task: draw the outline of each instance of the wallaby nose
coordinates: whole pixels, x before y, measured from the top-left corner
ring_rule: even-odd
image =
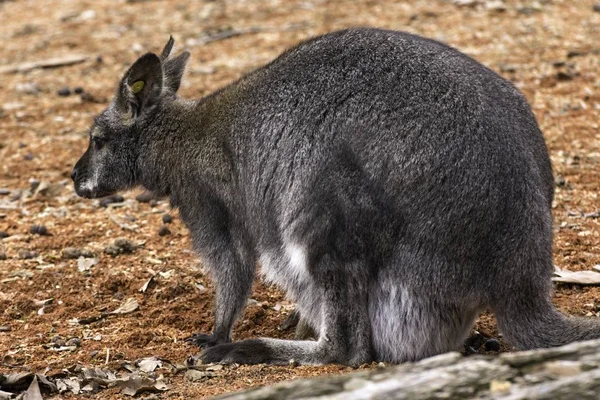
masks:
[[[75,169],[74,168],[71,174],[71,178],[74,182],[75,181],[77,174],[77,170]]]

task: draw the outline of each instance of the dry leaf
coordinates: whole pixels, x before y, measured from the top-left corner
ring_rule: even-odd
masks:
[[[78,269],[81,272],[87,272],[91,270],[91,267],[98,264],[98,259],[94,258],[85,258],[82,256],[80,256],[77,261]]]
[[[138,309],[139,305],[138,301],[134,298],[129,298],[118,308],[110,313],[113,314],[125,314],[130,313]]]
[[[0,400],[8,400],[14,398],[14,394],[9,392],[1,391],[0,389]]]
[[[129,377],[117,379],[117,385],[122,388],[121,393],[128,396],[133,396],[139,393],[147,391],[155,392],[168,390],[168,388],[164,382],[162,376],[157,379],[153,379],[145,376],[141,376],[137,373],[132,373]]]
[[[41,394],[38,382],[37,376],[34,375],[33,379],[26,392],[25,393],[24,399],[29,400],[43,400],[43,398]]]
[[[139,292],[144,293],[146,292],[149,286],[149,285],[152,281],[154,277],[155,276],[151,276],[144,284],[139,290]]]
[[[554,282],[569,283],[585,285],[600,285],[600,273],[593,271],[570,271],[565,269],[561,269],[555,266],[554,274],[558,276],[551,278]]]
[[[140,370],[147,373],[152,372],[158,367],[162,367],[163,362],[155,357],[148,357],[150,358],[145,358],[139,361],[137,364]]]

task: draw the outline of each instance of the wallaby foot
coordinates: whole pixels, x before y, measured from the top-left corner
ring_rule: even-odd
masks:
[[[262,339],[253,339],[232,343],[221,344],[205,349],[200,357],[203,363],[223,363],[256,364],[262,363],[280,365],[286,365],[292,362],[307,365],[318,365],[330,363],[338,363],[355,366],[373,361],[368,351],[362,351],[348,358],[336,351],[335,345],[324,339],[317,341],[303,341],[268,339]]]

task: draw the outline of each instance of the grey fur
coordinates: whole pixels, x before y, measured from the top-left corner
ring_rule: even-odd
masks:
[[[372,361],[404,362],[459,348],[480,310],[492,308],[507,339],[521,349],[561,345],[573,341],[600,337],[600,323],[562,315],[551,305],[552,241],[551,207],[553,192],[552,169],[543,137],[524,98],[513,85],[467,56],[443,44],[406,33],[372,29],[348,29],[311,39],[289,50],[268,65],[196,102],[175,97],[189,53],[170,59],[171,39],[160,57],[150,53],[141,57],[125,74],[113,103],[97,118],[90,132],[96,138],[74,168],[75,189],[83,197],[98,197],[140,184],[158,196],[168,196],[190,229],[194,246],[211,270],[217,288],[214,333],[194,335],[190,340],[204,348],[204,361],[265,362],[336,363],[355,364]],[[317,341],[286,341],[263,339],[231,343],[231,330],[248,297],[257,259],[261,261],[264,277],[285,289],[305,320],[318,334]],[[130,88],[138,80],[146,82],[143,90],[135,95]]]

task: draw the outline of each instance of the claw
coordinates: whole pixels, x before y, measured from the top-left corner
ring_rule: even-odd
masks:
[[[203,349],[205,349],[216,345],[220,342],[212,334],[208,334],[196,333],[191,336],[184,339],[185,342],[193,344]]]

